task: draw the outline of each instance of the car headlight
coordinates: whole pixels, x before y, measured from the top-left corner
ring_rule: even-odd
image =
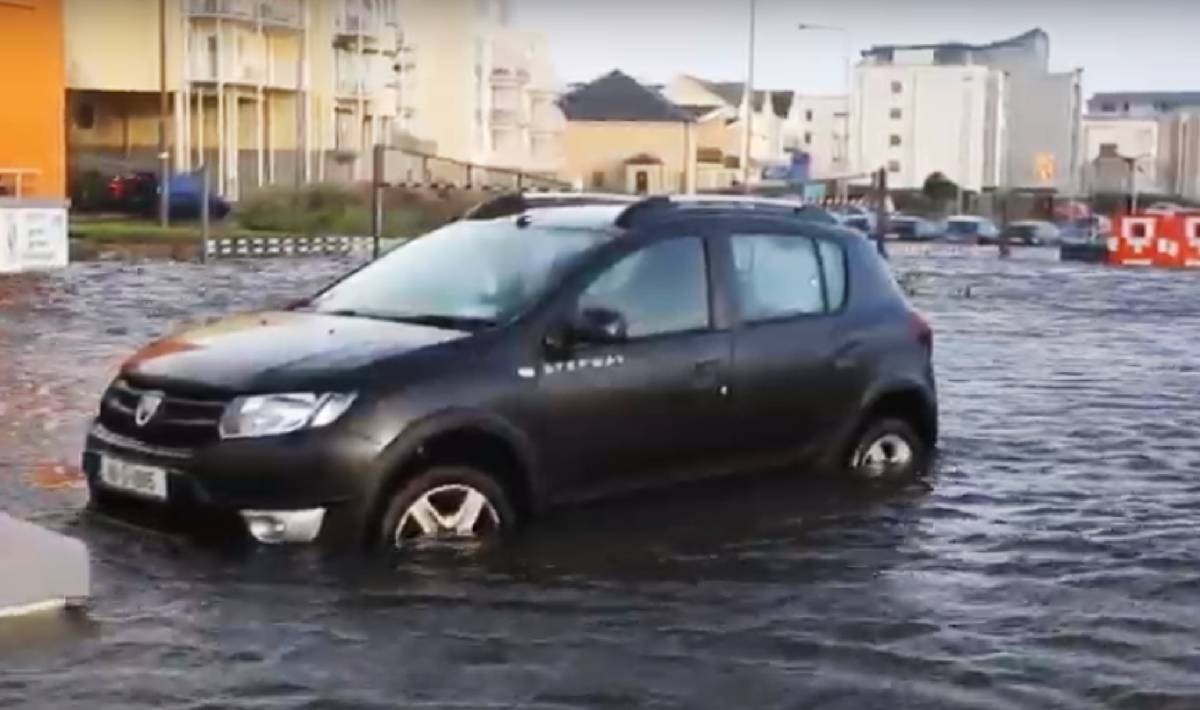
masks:
[[[261,437],[285,434],[305,429],[319,428],[334,423],[353,403],[357,394],[349,393],[285,393],[266,395],[242,397],[235,400],[228,406],[220,422],[220,435],[225,439]]]

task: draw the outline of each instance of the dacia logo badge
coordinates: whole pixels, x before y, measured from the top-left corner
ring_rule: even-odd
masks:
[[[152,420],[159,410],[164,400],[164,394],[156,392],[145,392],[140,398],[134,414],[134,418],[135,424],[139,427],[144,427]]]

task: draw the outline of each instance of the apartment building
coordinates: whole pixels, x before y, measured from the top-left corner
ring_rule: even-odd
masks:
[[[61,198],[65,196],[65,146],[62,128],[64,105],[64,80],[62,14],[61,0],[24,0],[20,2],[0,2],[0,67],[0,115],[0,198]]]
[[[910,119],[921,121],[930,114],[955,114],[961,118],[954,122],[964,136],[984,135],[983,143],[997,155],[976,168],[943,170],[947,175],[962,174],[968,184],[986,186],[999,183],[1002,175],[1006,187],[1048,189],[1070,192],[1078,185],[1082,155],[1080,135],[1081,97],[1081,70],[1054,72],[1049,70],[1049,37],[1043,30],[1035,29],[1018,36],[986,44],[973,45],[956,42],[918,45],[882,45],[866,50],[856,72],[858,79],[852,113],[860,147],[892,140],[887,121],[909,119],[884,119],[896,106],[886,90],[871,96],[860,94],[865,83],[878,88],[885,81],[938,83],[944,88],[924,94],[920,102],[909,105]],[[900,160],[860,148],[854,155],[861,169],[877,168],[875,160]],[[860,117],[856,112],[859,106],[873,113]],[[946,147],[921,146],[944,154]],[[948,162],[951,156],[939,155],[941,162]],[[890,77],[877,81],[868,77]],[[973,162],[965,157],[959,163]],[[978,147],[967,152],[978,154]],[[969,90],[965,84],[976,82]]]
[[[152,169],[158,166],[160,79],[170,100],[166,136],[174,169],[187,170],[206,164],[213,168],[217,190],[234,198],[263,185],[312,181],[366,179],[371,171],[371,148],[380,142],[466,162],[521,162],[553,167],[563,126],[539,107],[554,100],[544,50],[519,53],[509,70],[529,74],[520,98],[529,109],[516,147],[494,151],[490,104],[497,79],[492,73],[493,46],[510,16],[506,0],[164,0],[166,61],[159,76],[159,0],[67,0],[65,13],[70,157],[73,169]],[[522,149],[534,150],[539,149],[535,159],[517,160]]]
[[[783,146],[785,150],[802,152],[809,155],[810,175],[815,179],[832,178],[849,174],[851,170],[849,157],[850,143],[850,133],[849,97],[842,95],[808,95],[795,93],[783,127]]]
[[[1160,121],[1160,154],[1162,158],[1160,165],[1162,183],[1166,188],[1165,192],[1182,197],[1188,200],[1200,202],[1200,108],[1191,108],[1184,110],[1175,111]]]
[[[940,172],[965,189],[977,191],[1002,184],[1004,172],[1003,157],[1006,149],[1005,102],[1005,74],[983,66],[937,65],[926,52],[899,53],[880,65],[868,59],[855,69],[852,103],[851,159],[856,168],[866,171],[887,168],[890,187],[898,189],[921,189],[930,173]]]
[[[491,38],[490,93],[486,98],[490,117],[490,134],[484,136],[486,143],[480,163],[541,174],[556,175],[563,169],[565,158],[563,144],[566,128],[566,119],[558,105],[559,94],[546,40],[542,34],[501,27]]]

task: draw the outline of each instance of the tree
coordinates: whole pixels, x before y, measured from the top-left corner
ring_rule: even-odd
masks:
[[[946,177],[941,171],[930,173],[925,181],[922,190],[923,194],[941,208],[958,198],[959,189],[958,185]]]

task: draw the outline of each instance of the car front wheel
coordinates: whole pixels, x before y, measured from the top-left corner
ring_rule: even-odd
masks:
[[[490,474],[465,466],[437,466],[426,470],[405,482],[394,494],[384,517],[380,535],[385,546],[401,550],[436,544],[469,545],[494,541],[514,527],[516,522],[515,512],[502,486]]]
[[[927,446],[911,425],[901,419],[885,418],[869,424],[857,439],[848,462],[849,471],[857,480],[880,483],[907,481],[916,478],[925,472],[927,463]]]

